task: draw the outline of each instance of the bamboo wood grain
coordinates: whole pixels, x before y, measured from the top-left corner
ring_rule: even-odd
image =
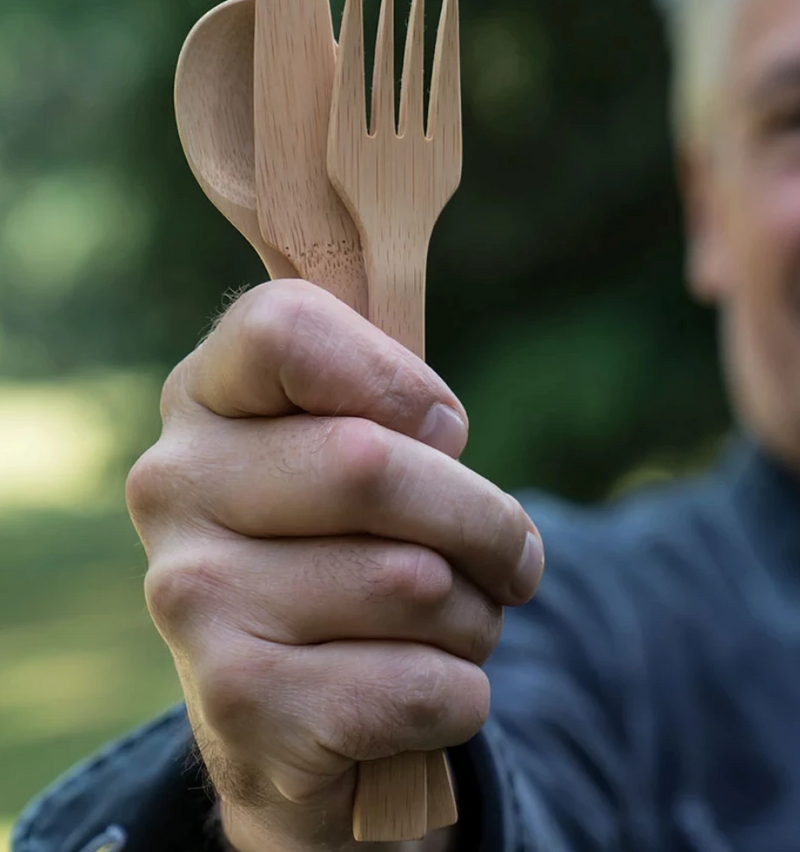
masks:
[[[413,0],[402,75],[399,126],[394,126],[393,0],[382,0],[373,84],[372,123],[368,134],[366,126],[362,0],[346,0],[333,98],[328,153],[328,174],[360,230],[370,288],[369,319],[424,358],[425,269],[429,242],[436,221],[460,182],[462,162],[461,112],[458,34],[458,8],[456,0],[444,0],[435,53],[427,133],[423,116],[423,0]]]
[[[409,752],[378,760],[362,762],[359,767],[360,775],[354,810],[354,836],[357,841],[385,841],[418,840],[424,838],[427,832],[427,759],[425,753]]]
[[[427,752],[427,832],[454,825],[458,820],[458,811],[455,798],[453,780],[447,756],[444,751]]]
[[[260,231],[256,207],[253,98],[254,0],[228,0],[210,11],[197,22],[186,38],[179,57],[175,78],[174,101],[178,133],[190,168],[204,192],[215,206],[255,249],[272,278],[296,278],[298,272],[278,249],[264,240]]]
[[[395,122],[393,0],[382,0],[375,57],[371,127],[367,132],[362,0],[347,0],[343,17],[332,102],[328,146],[328,174],[361,233],[369,286],[369,319],[420,357],[425,357],[425,284],[427,253],[432,231],[439,215],[461,181],[462,155],[458,11],[457,0],[444,0],[437,34],[427,132],[424,124],[423,85],[424,8],[422,0],[412,1],[402,76],[399,124]],[[455,823],[458,813],[445,753],[441,752],[431,755],[414,753],[364,765],[356,803],[354,830],[357,839],[368,841],[410,840],[424,837],[427,831]]]
[[[328,0],[256,0],[254,69],[255,91],[255,167],[258,220],[265,242],[278,248],[304,278],[329,290],[364,315],[367,309],[367,285],[359,234],[351,218],[329,181],[326,165],[327,136],[336,57],[332,20]]]

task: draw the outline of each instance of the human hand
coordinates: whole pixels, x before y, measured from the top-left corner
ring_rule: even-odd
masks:
[[[259,286],[239,299],[209,336],[167,379],[162,399],[163,436],[132,469],[127,490],[130,512],[149,557],[145,596],[154,621],[173,653],[197,741],[222,802],[227,836],[241,852],[366,849],[352,841],[352,802],[358,761],[458,745],[476,735],[489,713],[489,684],[481,668],[500,636],[503,606],[523,605],[535,594],[543,568],[541,541],[519,503],[457,461],[467,441],[466,413],[453,394],[428,366],[323,290],[298,280]]]

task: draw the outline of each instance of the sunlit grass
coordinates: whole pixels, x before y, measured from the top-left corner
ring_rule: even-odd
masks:
[[[10,844],[10,840],[11,818],[0,816],[0,852],[8,852]]]
[[[64,505],[70,502],[95,498],[100,490],[108,461],[114,445],[108,422],[96,405],[69,390],[55,389],[45,396],[40,389],[17,388],[0,393],[0,444],[3,448],[0,458],[0,505],[22,506]]]
[[[145,373],[110,373],[67,382],[0,383],[0,513],[10,510],[109,505],[119,498],[119,470],[113,470],[115,461],[150,424],[157,409],[157,390],[155,378]]]

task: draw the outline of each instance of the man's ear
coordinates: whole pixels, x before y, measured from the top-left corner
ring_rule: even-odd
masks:
[[[684,146],[679,154],[678,166],[679,178],[684,201],[687,252],[686,273],[690,290],[697,300],[707,304],[716,304],[725,294],[729,277],[726,270],[727,260],[724,225],[724,212],[716,170],[718,166],[705,146]]]

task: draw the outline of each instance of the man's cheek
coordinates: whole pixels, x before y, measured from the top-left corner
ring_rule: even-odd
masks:
[[[800,169],[795,169],[788,173],[784,173],[771,180],[753,200],[750,215],[754,231],[753,237],[759,239],[761,248],[759,261],[763,263],[770,260],[780,267],[794,267],[800,260]]]
[[[775,187],[764,208],[764,226],[762,232],[763,247],[759,253],[759,264],[761,268],[753,285],[758,288],[758,297],[775,311],[783,315],[783,319],[791,323],[793,336],[800,317],[800,170],[787,177],[781,185]],[[780,322],[781,317],[777,316],[772,320]]]

